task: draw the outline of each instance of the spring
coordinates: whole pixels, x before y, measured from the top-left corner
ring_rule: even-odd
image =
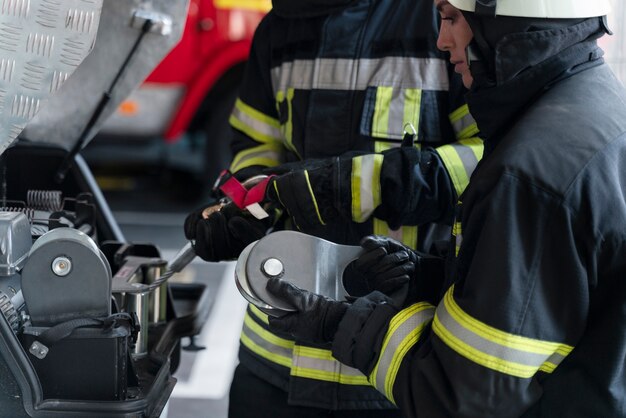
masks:
[[[27,190],[27,198],[26,207],[37,210],[50,211],[52,212],[61,210],[63,205],[62,192],[55,190]]]
[[[35,216],[35,209],[31,208],[6,206],[7,207],[0,207],[0,212],[20,212],[25,214],[31,223]]]

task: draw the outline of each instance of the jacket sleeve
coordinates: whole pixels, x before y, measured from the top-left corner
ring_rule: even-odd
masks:
[[[457,238],[463,240],[452,280],[455,284],[445,289],[445,295],[436,307],[426,301],[418,302],[401,311],[394,310],[386,303],[368,300],[349,310],[341,323],[333,345],[333,354],[341,362],[361,370],[375,387],[403,410],[407,417],[443,417],[520,416],[542,395],[542,381],[557,369],[580,338],[585,327],[588,310],[589,277],[585,266],[594,264],[585,243],[591,232],[579,230],[576,214],[563,203],[562,199],[509,175],[503,175],[494,187],[480,194],[486,197],[480,201],[464,201],[462,226],[455,227]]]
[[[355,222],[366,222],[372,215],[387,222],[392,229],[396,229],[403,225],[420,225],[431,222],[450,223],[454,205],[467,186],[472,173],[483,156],[483,141],[478,137],[479,130],[464,100],[465,91],[454,71],[450,71],[450,89],[448,93],[449,122],[455,135],[455,142],[437,147],[420,149],[407,147],[395,148],[374,156],[360,156],[353,159],[349,178],[340,183],[350,185],[349,201],[351,206],[343,208]]]
[[[231,147],[234,156],[230,169],[233,173],[245,171],[255,174],[262,168],[275,166],[281,163],[283,150],[283,135],[273,92],[271,78],[271,47],[270,30],[272,22],[276,18],[273,13],[269,13],[260,24],[255,33],[243,80],[240,89],[240,94],[230,117],[229,122],[233,129],[233,136]]]

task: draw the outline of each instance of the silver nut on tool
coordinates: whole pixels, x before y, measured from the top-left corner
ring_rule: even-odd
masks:
[[[270,258],[263,262],[262,269],[263,273],[267,276],[271,278],[280,277],[284,272],[284,268],[283,263],[279,260],[275,258]]]
[[[72,268],[72,263],[70,259],[63,256],[61,256],[54,259],[51,267],[53,272],[58,276],[62,277],[67,276],[71,272]]]

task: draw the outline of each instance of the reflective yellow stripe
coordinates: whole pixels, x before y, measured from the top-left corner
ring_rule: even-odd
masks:
[[[219,9],[243,9],[256,11],[263,12],[267,12],[272,8],[271,0],[214,0],[214,6]]]
[[[238,99],[229,119],[229,123],[236,129],[241,131],[256,141],[263,143],[267,143],[282,142],[282,134],[280,129],[280,125],[277,119],[268,116],[248,105],[240,99]]]
[[[455,256],[459,257],[458,256],[462,243],[462,223],[460,222],[455,222],[453,226],[452,234],[455,240]]]
[[[402,243],[408,246],[413,249],[417,249],[418,231],[418,226],[402,226]]]
[[[381,153],[384,151],[391,149],[391,148],[399,146],[399,144],[398,143],[379,141],[375,141],[374,144],[374,149],[376,153]]]
[[[241,343],[246,347],[259,356],[274,363],[287,367],[291,367],[292,361],[292,353],[294,342],[290,340],[283,339],[273,334],[258,324],[250,317],[248,312],[245,313],[243,329],[241,335]]]
[[[263,358],[277,364],[281,365],[285,367],[291,367],[292,362],[292,358],[283,356],[277,355],[253,342],[243,331],[240,337],[241,343],[253,352]]]
[[[291,372],[292,376],[307,378],[350,385],[357,385],[370,386],[366,377],[358,370],[342,364],[332,357],[332,353],[328,350],[296,345],[293,351],[293,360]]]
[[[466,104],[457,109],[449,115],[449,119],[455,130],[457,139],[468,138],[477,135],[479,131],[476,123],[469,111],[469,106]]]
[[[380,138],[388,138],[390,109],[393,93],[393,87],[377,87],[376,102],[372,124],[372,136]]]
[[[454,286],[452,286],[445,295],[443,300],[438,307],[433,324],[434,333],[448,346],[462,356],[475,363],[499,372],[521,378],[529,378],[535,375],[540,370],[549,373],[555,369],[574,348],[565,344],[538,340],[512,334],[499,330],[477,320],[466,313],[457,305],[453,298]]]
[[[352,198],[352,217],[355,222],[363,222],[367,221],[374,211],[381,203],[381,194],[380,175],[383,162],[384,156],[380,154],[372,154],[352,158],[351,186]]]
[[[293,110],[292,103],[294,96],[295,92],[294,88],[288,88],[286,97],[284,91],[278,91],[276,95],[276,103],[279,108],[279,104],[286,101],[287,105],[287,113],[288,113],[285,124],[281,125],[280,126],[283,136],[285,140],[285,146],[297,156],[301,161],[302,158],[293,144]]]
[[[442,159],[454,186],[457,196],[461,196],[463,192],[469,183],[469,177],[458,154],[454,151],[453,147],[443,146],[436,149],[437,152]]]
[[[277,336],[264,328],[258,324],[246,313],[244,319],[244,323],[251,331],[260,336],[266,341],[267,341],[273,345],[284,348],[292,349],[294,345],[294,341],[285,339]]]
[[[231,164],[230,168],[231,172],[236,172],[244,168],[257,165],[272,167],[280,164],[282,147],[280,144],[273,143],[269,143],[243,150],[236,154]]]
[[[394,404],[393,388],[401,363],[406,355],[419,339],[424,329],[433,318],[435,307],[427,303],[421,302],[413,305],[400,312],[392,318],[387,332],[383,341],[381,352],[378,361],[369,377],[370,382]]]
[[[308,190],[310,194],[312,201],[314,205],[315,209],[318,219],[322,225],[326,225],[326,224],[322,218],[319,209],[315,196],[313,192],[309,177],[308,172],[307,170],[304,170],[304,172],[307,184]]]
[[[418,237],[418,226],[403,226],[396,230],[392,230],[386,222],[377,218],[373,218],[373,234],[387,236],[401,242],[405,245],[413,249],[417,249]]]
[[[263,312],[257,307],[251,304],[248,305],[248,306],[250,310],[255,316],[256,317],[264,323],[268,325],[269,323],[268,315]]]
[[[470,138],[457,141],[456,143],[449,144],[436,148],[436,151],[442,160],[454,185],[457,196],[461,195],[469,183],[470,177],[477,165],[483,154],[483,142],[478,138]]]
[[[413,89],[409,88],[404,90],[404,119],[402,125],[403,128],[407,123],[411,123],[419,131],[420,113],[422,90],[420,89]]]

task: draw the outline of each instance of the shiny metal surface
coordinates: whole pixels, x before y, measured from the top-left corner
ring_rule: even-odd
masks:
[[[247,246],[241,253],[237,261],[235,268],[235,281],[237,289],[248,302],[256,306],[266,313],[276,315],[280,313],[274,310],[274,308],[261,300],[255,295],[251,288],[247,278],[246,267],[247,260],[251,250],[255,246],[258,241],[255,241]]]
[[[348,295],[342,281],[344,269],[364,251],[360,246],[339,245],[319,238],[294,231],[280,231],[268,235],[247,248],[238,259],[236,272],[238,278],[242,273],[243,266],[245,266],[245,277],[249,288],[248,295],[254,295],[257,299],[277,312],[290,312],[295,310],[291,305],[269,293],[265,288],[268,276],[264,270],[264,266],[269,259],[275,259],[283,265],[283,274],[280,280],[287,280],[300,288],[338,300],[342,300]]]
[[[4,0],[0,8],[0,155],[17,138],[29,121],[35,117],[41,110],[52,94],[58,91],[92,50],[99,26],[103,0]]]
[[[22,136],[28,140],[58,145],[69,150],[78,139],[104,94],[108,90],[136,40],[141,35],[141,28],[137,28],[137,17],[160,16],[156,27],[164,27],[166,19],[171,17],[171,31],[151,32],[146,34],[135,56],[131,59],[129,68],[123,73],[115,90],[103,113],[92,129],[89,139],[97,132],[107,117],[115,111],[122,100],[143,81],[169,51],[180,39],[184,26],[189,0],[106,0],[103,6],[99,32],[92,52],[74,74],[50,100],[48,105],[29,123]],[[81,0],[91,3],[95,0]]]

